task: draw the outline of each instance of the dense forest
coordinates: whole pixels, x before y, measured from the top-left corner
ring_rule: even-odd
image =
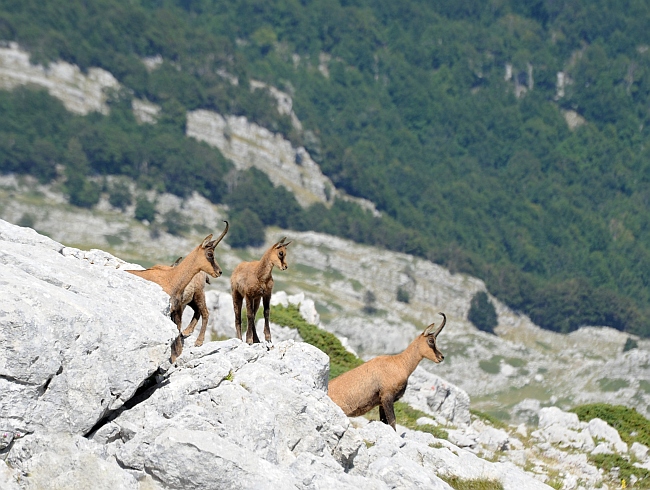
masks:
[[[46,94],[28,88],[0,94],[0,171],[30,173],[47,182],[56,177],[56,165],[64,162],[71,202],[91,207],[98,192],[88,175],[128,175],[142,187],[185,195],[195,188],[214,202],[225,202],[246,222],[322,231],[424,257],[458,271],[481,277],[495,296],[547,329],[566,332],[583,325],[606,325],[650,337],[650,141],[648,125],[650,114],[650,4],[642,1],[532,0],[411,0],[395,1],[341,0],[131,0],[62,1],[0,0],[0,40],[20,42],[37,64],[62,59],[86,69],[97,65],[111,72],[126,89],[112,95],[110,115],[73,116]],[[232,166],[215,150],[184,137],[185,111],[198,108],[243,115],[307,148],[338,188],[375,202],[384,215],[380,220],[347,203],[302,209],[284,189],[274,187],[261,172],[250,171],[226,185]],[[270,94],[249,88],[249,79],[262,80],[290,93],[305,131],[296,131],[287,117],[278,114]],[[163,106],[157,125],[137,125],[130,110],[130,98],[142,97]],[[159,55],[165,60],[157,70],[148,71],[141,59]],[[571,130],[564,118],[572,110],[587,122]],[[260,238],[248,230],[232,237],[240,246]],[[236,86],[223,76],[224,71],[239,79]],[[564,73],[565,86],[558,88],[558,72]]]

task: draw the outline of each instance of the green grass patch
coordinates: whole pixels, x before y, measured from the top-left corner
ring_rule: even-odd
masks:
[[[632,475],[633,475],[638,479],[633,488],[650,488],[650,471],[646,469],[636,467],[629,461],[617,454],[599,454],[597,455],[590,455],[589,458],[597,467],[609,472],[614,468],[618,468],[618,478],[623,479],[629,482]]]
[[[645,380],[640,380],[639,383],[639,388],[645,392],[648,393],[650,393],[650,382],[649,382]]]
[[[112,247],[115,247],[120,245],[124,243],[124,239],[120,236],[116,235],[104,235],[104,237],[109,245]]]
[[[455,476],[441,476],[440,478],[449,484],[453,488],[457,490],[503,490],[503,486],[499,481],[481,478],[477,479],[465,479]]]
[[[470,409],[470,413],[481,420],[490,424],[496,428],[506,429],[508,427],[506,423],[496,416],[489,413],[473,409]]]
[[[488,360],[483,360],[479,361],[479,367],[485,372],[489,374],[498,374],[500,371],[500,362],[504,357],[497,355]]]
[[[609,392],[615,392],[621,389],[629,386],[629,382],[624,379],[616,378],[612,379],[606,378],[602,378],[597,380],[599,386],[602,391]]]
[[[505,358],[505,362],[511,366],[517,368],[524,367],[527,363],[527,361],[523,359],[519,358]]]
[[[291,304],[288,308],[279,305],[271,307],[271,320],[275,323],[297,329],[300,335],[304,341],[318,348],[327,354],[330,358],[330,379],[334,378],[347,371],[364,363],[363,361],[346,350],[336,336],[305,321],[300,314],[298,308]]]
[[[571,411],[577,414],[580,420],[587,422],[594,418],[600,418],[616,429],[619,433],[623,441],[630,445],[635,441],[650,447],[650,421],[633,408],[629,408],[621,405],[612,405],[599,403],[576,406]]]

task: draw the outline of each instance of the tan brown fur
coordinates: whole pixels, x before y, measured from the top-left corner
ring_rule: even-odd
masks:
[[[331,399],[349,416],[359,416],[366,413],[376,406],[379,406],[380,416],[381,421],[395,428],[394,402],[402,397],[406,389],[409,377],[418,365],[422,359],[426,358],[436,363],[441,362],[444,358],[443,354],[438,350],[436,343],[437,336],[445,325],[446,319],[445,313],[439,313],[444,317],[441,325],[434,330],[435,324],[431,324],[400,354],[379,356],[337,377],[329,382],[328,393]]]
[[[221,276],[222,270],[214,258],[214,249],[227,233],[229,226],[228,221],[223,232],[216,240],[212,240],[212,234],[209,235],[181,261],[175,266],[158,265],[145,270],[128,270],[130,273],[159,284],[170,297],[171,311],[171,317],[179,331],[179,336],[175,339],[172,349],[171,362],[175,361],[182,351],[182,332],[183,294],[187,286],[198,273],[202,271],[213,277]]]
[[[286,270],[288,266],[286,262],[286,248],[291,242],[284,243],[286,237],[270,247],[258,261],[242,262],[236,267],[231,276],[231,286],[235,319],[235,326],[237,337],[242,341],[241,322],[241,312],[244,298],[246,303],[248,326],[246,337],[246,343],[260,343],[255,328],[255,316],[259,308],[261,299],[264,307],[264,332],[266,341],[271,343],[271,336],[269,320],[270,312],[270,301],[274,284],[272,276],[273,267],[276,266],[282,270]]]
[[[190,306],[194,312],[193,317],[189,324],[182,332],[182,337],[187,337],[192,334],[200,317],[202,320],[202,325],[198,336],[195,342],[195,346],[199,347],[203,344],[205,337],[209,315],[206,302],[204,289],[206,284],[210,284],[209,275],[202,271],[194,276],[183,292],[181,301],[183,312],[186,306]],[[183,259],[180,256],[172,266],[157,265],[151,268],[158,268],[165,269],[175,267]]]

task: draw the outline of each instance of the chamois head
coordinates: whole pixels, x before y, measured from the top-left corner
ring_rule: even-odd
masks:
[[[221,241],[228,231],[229,227],[228,221],[225,221],[226,225],[225,229],[217,239],[211,241],[212,234],[208,235],[203,241],[199,247],[203,252],[205,258],[208,262],[210,266],[205,272],[206,272],[213,277],[218,277],[222,275],[222,271],[219,265],[214,258],[214,249]]]
[[[288,268],[288,264],[286,262],[286,255],[287,257],[286,247],[293,241],[286,242],[285,244],[286,237],[285,237],[271,247],[271,256],[270,258],[273,265],[276,266],[282,270],[286,270]]]
[[[436,343],[437,337],[444,327],[446,323],[446,317],[444,313],[440,312],[443,318],[443,320],[439,327],[435,328],[435,323],[433,323],[426,328],[422,334],[422,335],[426,340],[426,347],[424,347],[422,354],[426,358],[436,363],[440,363],[444,360],[444,356],[438,349]]]

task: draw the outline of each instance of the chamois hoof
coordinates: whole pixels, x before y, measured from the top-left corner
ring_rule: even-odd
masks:
[[[197,339],[195,343],[195,347],[200,347],[202,346],[204,341],[203,340],[199,340]]]
[[[184,338],[188,337],[193,333],[193,329],[192,331],[188,331],[188,329],[186,329],[181,332],[180,331],[180,335]]]

